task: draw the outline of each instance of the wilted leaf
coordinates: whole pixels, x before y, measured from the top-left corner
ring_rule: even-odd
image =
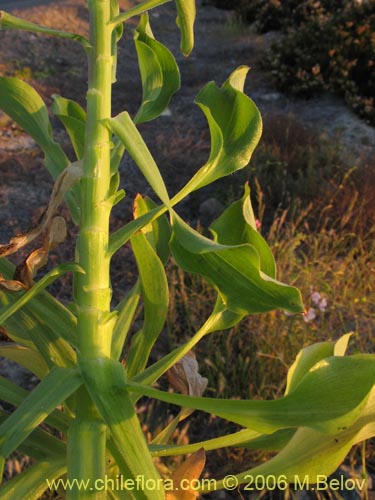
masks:
[[[52,220],[51,225],[45,238],[42,247],[39,248],[30,253],[23,263],[17,266],[14,276],[15,279],[18,279],[29,290],[33,285],[33,279],[39,269],[46,265],[48,261],[48,256],[50,251],[65,240],[66,236],[66,225],[65,220],[61,217],[54,217]]]
[[[167,375],[169,382],[174,389],[183,394],[194,396],[202,396],[202,395],[206,388],[209,380],[199,374],[199,366],[193,351],[190,351],[172,367],[168,370]]]
[[[74,184],[82,177],[81,163],[77,162],[76,163],[70,164],[58,177],[55,182],[49,202],[46,211],[44,212],[37,225],[23,234],[17,235],[12,238],[8,244],[0,245],[0,258],[14,253],[24,246],[31,243],[36,238],[47,228],[50,223],[55,212],[63,200],[65,193],[69,191]],[[61,226],[61,222],[59,222],[60,228]]]

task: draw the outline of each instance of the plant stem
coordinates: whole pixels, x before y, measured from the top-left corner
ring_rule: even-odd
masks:
[[[112,204],[108,199],[110,183],[110,155],[111,135],[103,121],[111,116],[112,49],[111,44],[112,37],[110,0],[88,0],[90,23],[90,48],[87,52],[89,69],[87,100],[87,114],[83,168],[83,176],[81,182],[81,209],[80,232],[76,248],[78,262],[87,274],[76,276],[75,289],[75,296],[78,312],[78,342],[80,357],[84,360],[110,357],[113,324],[110,320],[110,308],[111,294],[109,269],[110,259],[108,252],[109,228],[109,218]],[[69,435],[68,452],[68,479],[90,480],[90,486],[95,489],[95,479],[102,479],[105,474],[106,427],[100,418],[85,388],[77,392],[77,419]],[[105,492],[86,491],[82,490],[67,491],[67,499],[106,499]]]
[[[79,311],[78,324],[80,353],[85,358],[110,357],[111,337],[111,322],[107,321],[110,308],[111,292],[109,276],[110,259],[108,253],[110,203],[108,196],[110,181],[110,132],[102,122],[111,116],[111,71],[112,67],[111,38],[112,29],[107,26],[110,20],[110,0],[89,0],[90,20],[90,41],[92,48],[89,52],[89,86],[87,96],[87,116],[83,173],[81,184],[81,221],[78,245],[79,263],[87,275],[77,277],[76,299]]]

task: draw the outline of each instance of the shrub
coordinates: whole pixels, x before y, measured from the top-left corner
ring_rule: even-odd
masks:
[[[370,123],[375,124],[374,96],[375,92],[374,52],[375,46],[375,1],[362,4],[353,4],[329,16],[315,15],[299,25],[298,30],[289,30],[281,42],[273,44],[262,65],[269,70],[276,87],[295,95],[309,97],[323,90],[331,90],[341,95],[354,111],[364,118]]]

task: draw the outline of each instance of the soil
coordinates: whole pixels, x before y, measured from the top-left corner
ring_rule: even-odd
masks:
[[[174,54],[181,71],[182,89],[172,100],[166,113],[156,121],[141,126],[141,131],[159,166],[171,194],[177,191],[206,160],[210,151],[209,134],[205,118],[197,106],[193,105],[194,97],[207,82],[213,80],[220,86],[237,66],[245,64],[251,67],[245,90],[258,105],[265,120],[271,116],[293,117],[301,123],[301,127],[312,127],[328,137],[338,137],[343,157],[354,164],[359,163],[372,153],[375,142],[375,130],[352,113],[340,99],[329,94],[307,101],[293,99],[274,90],[259,67],[259,61],[264,51],[279,34],[273,33],[261,36],[236,26],[231,12],[219,10],[197,0],[196,47],[189,58],[184,58],[179,52],[179,32],[175,22],[176,13],[173,2],[150,12],[150,21],[156,38],[166,45]],[[16,76],[26,80],[36,88],[49,107],[54,93],[76,100],[84,107],[87,80],[85,55],[80,46],[70,41],[17,31],[0,32],[0,74]],[[53,182],[43,165],[43,158],[36,144],[5,115],[0,112],[0,202],[1,208],[0,243],[5,243],[12,235],[22,232],[35,222],[48,201]],[[14,0],[0,2],[1,9],[39,24],[87,35],[87,14],[85,0]],[[132,41],[135,23],[130,22],[125,25],[124,35],[120,43],[117,80],[113,90],[114,115],[126,109],[132,113],[136,112],[141,100],[140,81],[135,50]],[[192,224],[205,223],[217,213],[229,188],[226,180],[187,198],[178,209]],[[153,196],[131,159],[125,158],[121,165],[122,182],[127,195],[124,201],[116,207],[113,213],[112,225],[115,229],[131,218],[131,203],[138,192]],[[131,273],[133,266],[129,250],[123,247],[114,262],[113,283],[115,300],[120,298],[132,279]],[[63,146],[72,161],[74,157],[67,136],[58,120],[51,116],[55,137]],[[72,251],[76,230],[71,223],[69,243],[54,254],[52,261],[72,259]],[[64,300],[69,300],[65,281],[55,294]],[[132,5],[136,0],[121,0],[122,9]]]

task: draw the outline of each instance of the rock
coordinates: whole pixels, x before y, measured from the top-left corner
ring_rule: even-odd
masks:
[[[222,203],[215,198],[212,197],[202,202],[199,208],[199,213],[202,225],[205,226],[209,225],[215,218],[219,216],[224,209]]]

